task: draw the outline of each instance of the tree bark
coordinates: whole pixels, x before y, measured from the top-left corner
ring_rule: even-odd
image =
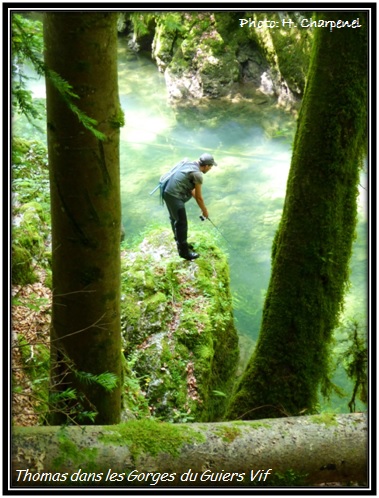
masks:
[[[72,91],[81,98],[71,99],[78,108],[98,123],[97,129],[106,137],[102,141],[84,126],[50,78],[46,80],[47,102],[47,125],[51,196],[52,236],[53,301],[51,338],[52,352],[52,383],[59,392],[70,386],[76,389],[76,409],[72,409],[71,418],[77,417],[75,411],[94,410],[98,412],[96,423],[110,424],[119,422],[121,406],[120,382],[111,393],[95,383],[80,382],[73,369],[96,375],[111,372],[121,379],[120,299],[120,238],[121,216],[119,166],[119,125],[120,112],[117,77],[117,38],[116,13],[61,12],[46,13],[44,23],[45,59],[48,70],[54,71],[72,86]],[[54,423],[61,423],[70,409],[58,407]]]
[[[337,325],[343,305],[344,294],[349,281],[349,265],[356,225],[359,175],[366,149],[367,132],[366,127],[367,105],[367,22],[365,14],[349,12],[349,16],[360,18],[361,27],[357,30],[340,29],[331,32],[325,28],[316,29],[312,56],[306,89],[300,112],[282,217],[273,245],[271,278],[264,305],[261,330],[255,351],[238,385],[227,415],[227,419],[246,418],[244,419],[289,416],[313,413],[317,407],[319,390],[326,385],[329,372],[329,349],[333,332]],[[320,18],[338,21],[342,13],[330,13]]]
[[[323,415],[243,422],[178,424],[161,423],[147,419],[106,427],[97,426],[87,427],[72,426],[64,428],[53,426],[45,427],[13,428],[12,482],[14,486],[39,486],[43,485],[64,486],[98,486],[169,486],[243,486],[262,485],[309,486],[324,483],[337,482],[341,485],[357,484],[363,486],[367,481],[367,417],[362,413],[344,415]],[[152,476],[146,477],[147,472],[167,474],[165,482],[162,478],[153,485]],[[109,481],[110,472],[118,476],[117,480]],[[145,476],[135,480],[131,479],[136,474]],[[192,474],[190,479],[184,480],[189,470]],[[212,472],[215,480],[206,479]]]

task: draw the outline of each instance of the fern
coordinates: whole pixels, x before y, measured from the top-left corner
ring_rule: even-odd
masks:
[[[59,392],[52,392],[50,398],[50,404],[54,406],[59,404],[60,402],[68,400],[76,400],[77,398],[77,393],[76,389],[68,387],[63,391]]]
[[[95,418],[97,414],[97,412],[93,411],[88,411],[84,410],[84,411],[78,413],[77,416],[79,422],[87,421],[88,418],[91,422],[95,422]]]
[[[156,15],[148,13],[144,13],[134,12],[136,13],[131,13],[129,17],[133,25],[134,33],[137,37],[143,36],[147,34],[149,31],[148,26],[151,21],[154,20],[155,16]]]
[[[80,371],[74,371],[76,377],[82,382],[88,384],[98,384],[103,387],[107,392],[112,391],[116,387],[118,383],[118,376],[112,373],[106,372],[97,375],[88,372]]]
[[[41,61],[35,61],[35,64],[41,64],[40,70],[45,76],[54,86],[71,111],[76,115],[80,123],[87,129],[93,133],[98,140],[105,140],[106,136],[94,127],[98,125],[97,121],[86,114],[74,103],[73,99],[81,99],[73,90],[73,87],[57,73],[49,68]]]
[[[118,378],[117,375],[107,372],[106,372],[97,376],[96,382],[108,391],[110,391],[117,387],[118,382]]]
[[[172,32],[178,31],[180,32],[186,30],[183,26],[181,15],[178,13],[173,12],[169,12],[164,15],[164,24],[167,29]]]

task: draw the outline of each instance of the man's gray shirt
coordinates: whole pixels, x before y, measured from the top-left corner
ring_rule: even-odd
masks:
[[[183,202],[187,202],[192,196],[192,191],[195,187],[196,184],[203,184],[203,173],[201,172],[198,163],[193,162],[186,163],[177,171],[171,176],[165,189],[165,193],[182,200]]]

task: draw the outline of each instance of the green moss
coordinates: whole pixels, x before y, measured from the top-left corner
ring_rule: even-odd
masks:
[[[214,350],[211,344],[201,344],[196,348],[195,352],[195,356],[199,359],[197,360],[203,360],[207,362],[213,358],[214,354]]]
[[[154,415],[166,421],[177,422],[207,420],[220,420],[225,409],[228,393],[230,393],[238,360],[238,337],[234,326],[229,281],[228,263],[225,255],[217,246],[211,234],[200,231],[194,234],[197,250],[207,252],[207,258],[200,258],[194,263],[189,264],[178,257],[169,232],[166,228],[148,230],[143,241],[143,252],[137,246],[130,249],[130,262],[127,251],[122,263],[122,284],[121,321],[128,361],[133,361],[134,369]],[[166,254],[165,258],[156,259],[153,254],[157,251]],[[213,391],[221,391],[227,394],[223,397],[216,396]]]
[[[125,116],[123,111],[121,107],[120,106],[118,110],[109,120],[109,124],[110,122],[111,127],[116,129],[121,128],[125,125]]]
[[[308,29],[298,30],[291,30],[284,28],[271,29],[263,25],[262,29],[254,30],[257,41],[265,57],[276,71],[280,71],[280,73],[289,86],[292,92],[296,95],[303,95],[310,57],[310,53],[313,37],[313,31]],[[278,22],[278,13],[254,13],[255,20],[260,21],[267,21]]]
[[[33,269],[39,267],[48,268],[47,247],[50,234],[50,212],[48,172],[46,168],[47,154],[45,146],[37,142],[31,142],[14,138],[12,152],[13,156],[12,171],[12,192],[14,192],[14,202],[12,206],[13,225],[12,230],[12,283],[23,285],[37,281]]]
[[[30,201],[20,206],[19,211],[23,216],[23,221],[29,224],[32,223],[34,224],[39,222],[46,223],[50,223],[50,216],[49,211],[50,207],[47,203],[43,203],[34,201]]]
[[[52,271],[49,269],[47,269],[44,282],[44,285],[51,290],[53,289],[52,278]]]
[[[24,157],[27,153],[29,150],[31,143],[30,141],[23,138],[14,136],[12,140],[12,164],[17,165],[19,165],[23,163]]]
[[[268,480],[263,483],[264,486],[271,487],[275,486],[282,487],[306,486],[307,485],[309,486],[307,479],[308,474],[300,472],[297,472],[291,469],[289,469],[282,473],[280,472],[275,472],[270,476],[270,480]],[[257,482],[256,485],[262,484]]]
[[[158,308],[160,304],[166,303],[167,299],[167,297],[164,293],[160,292],[158,292],[145,300],[145,306],[146,312],[152,312]]]
[[[335,414],[327,413],[323,413],[318,415],[314,415],[311,417],[311,421],[316,424],[322,424],[326,426],[338,426],[338,421],[336,420],[336,416]]]
[[[140,309],[130,295],[123,295],[121,305],[121,312],[125,325],[134,327],[133,326],[137,324],[139,319],[141,315],[141,311]]]
[[[271,424],[267,423],[268,422],[254,421],[245,420],[247,421],[238,420],[234,420],[236,421],[233,421],[233,425],[241,425],[245,426],[248,425],[248,427],[255,429],[261,429],[259,428],[269,429],[272,427]]]
[[[173,456],[178,456],[183,445],[198,443],[205,441],[205,437],[189,427],[159,422],[149,419],[134,421],[116,426],[111,432],[105,432],[98,439],[106,444],[125,444],[129,446],[133,459],[137,458],[143,452],[148,453],[153,456],[163,453],[169,454]]]
[[[216,426],[215,434],[221,438],[224,442],[229,442],[229,443],[233,442],[236,438],[240,436],[242,431],[238,428],[234,426],[218,426],[217,428]]]
[[[58,454],[53,460],[53,467],[58,470],[65,466],[69,462],[79,467],[84,468],[89,472],[99,470],[96,461],[98,450],[95,448],[80,448],[72,441],[64,428],[63,428],[57,433],[58,441]]]
[[[29,251],[25,247],[13,246],[12,249],[12,284],[17,285],[25,285],[35,283],[38,279],[38,278],[34,270],[33,258]]]
[[[38,225],[32,221],[29,220],[29,223],[24,223],[18,227],[14,228],[12,233],[14,245],[20,246],[26,249],[34,256],[38,256],[44,249],[44,243],[41,234],[38,230]]]

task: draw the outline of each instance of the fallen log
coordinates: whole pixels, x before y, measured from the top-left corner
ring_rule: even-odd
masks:
[[[367,486],[367,416],[362,413],[337,415],[325,414],[321,415],[220,423],[169,424],[148,419],[111,426],[29,427],[14,427],[12,437],[12,462],[11,477],[12,487],[73,486],[142,487],[211,486],[215,487],[274,486],[312,486],[320,483],[337,482],[344,486],[354,483],[363,486]]]

